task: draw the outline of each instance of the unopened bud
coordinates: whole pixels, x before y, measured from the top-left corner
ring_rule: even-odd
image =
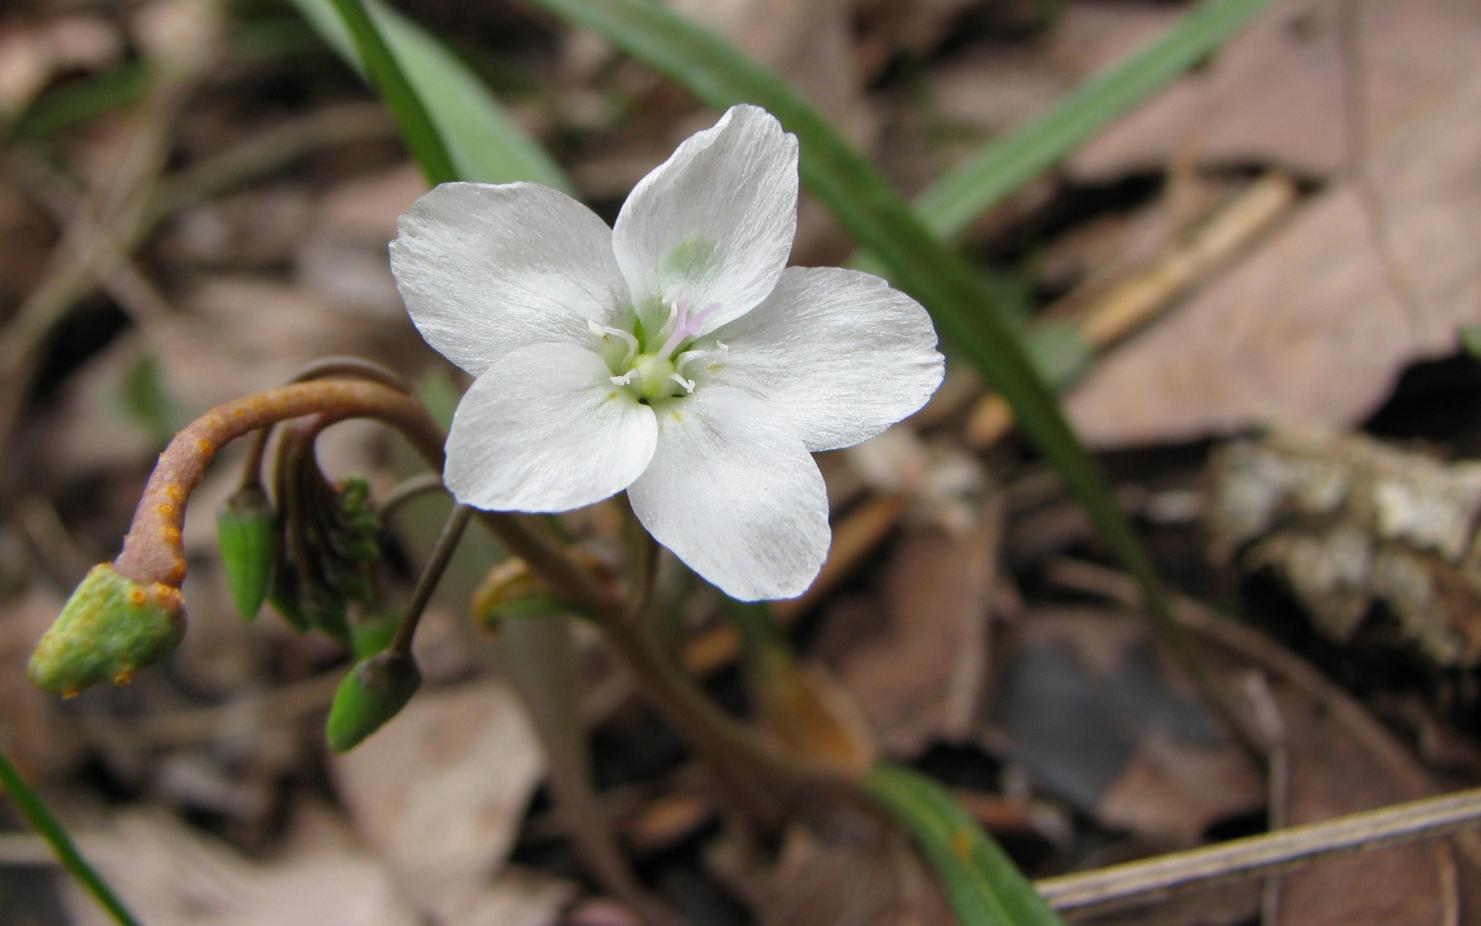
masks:
[[[275,537],[272,508],[261,485],[252,484],[243,487],[222,506],[217,517],[218,544],[229,589],[240,618],[250,621],[255,618],[268,591],[272,566],[275,556]]]
[[[421,677],[415,661],[409,654],[398,652],[385,652],[356,663],[343,679],[336,690],[326,726],[326,739],[331,749],[337,752],[348,751],[395,716],[408,702],[419,686]]]
[[[183,637],[185,622],[180,589],[160,583],[144,586],[119,574],[110,562],[93,567],[74,591],[56,620],[37,644],[28,664],[28,676],[40,688],[69,697],[90,686],[105,681],[127,685],[135,671],[157,662],[174,649]]]

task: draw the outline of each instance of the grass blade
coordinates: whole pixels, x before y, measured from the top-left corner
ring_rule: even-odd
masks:
[[[978,216],[1074,150],[1101,129],[1215,51],[1268,5],[1272,0],[1206,0],[1146,46],[1089,79],[1040,116],[1000,140],[993,141],[933,183],[915,199],[916,212],[934,233],[948,238],[960,232]]]
[[[1033,440],[1086,510],[1102,540],[1142,586],[1148,611],[1210,701],[1243,740],[1247,738],[1239,717],[1210,678],[1169,612],[1155,569],[1113,497],[1097,465],[1070,428],[1051,389],[1043,382],[1015,333],[993,307],[985,286],[964,259],[936,237],[865,159],[853,149],[790,86],[721,39],[648,0],[534,0],[539,6],[565,19],[594,30],[620,48],[681,84],[703,101],[718,108],[742,102],[757,103],[770,111],[800,139],[801,178],[900,287],[915,296],[929,311],[945,336],[1012,407],[1024,432]]]
[[[120,926],[139,926],[139,924],[106,882],[83,857],[64,829],[22,777],[4,753],[0,753],[0,784],[27,822],[50,846],[59,861],[68,872]]]
[[[434,185],[457,179],[458,175],[441,135],[422,103],[422,98],[411,85],[361,0],[332,0],[335,11],[351,36],[357,57],[375,89],[391,112],[403,141],[423,172],[429,184]]]
[[[458,179],[485,182],[532,181],[569,192],[572,185],[559,168],[531,138],[510,119],[479,78],[439,40],[379,0],[364,0],[364,6],[443,140]],[[335,8],[336,0],[290,0],[298,10],[338,55],[364,74],[353,36]]]
[[[995,843],[937,783],[908,769],[883,765],[872,770],[860,783],[865,794],[910,832],[936,874],[957,917],[964,926],[1059,926],[1062,922]]]

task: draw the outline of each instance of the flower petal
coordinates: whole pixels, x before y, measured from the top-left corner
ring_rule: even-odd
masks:
[[[721,367],[706,381],[740,388],[767,403],[769,414],[788,421],[810,452],[850,446],[875,435],[919,409],[941,384],[945,359],[936,351],[937,336],[927,312],[914,300],[871,274],[836,268],[788,268],[770,297],[759,307],[713,334],[730,348]]]
[[[798,149],[796,136],[784,133],[779,122],[762,108],[746,105],[731,107],[714,127],[691,136],[662,164],[640,181],[624,204],[614,227],[614,250],[633,299],[648,326],[667,319],[659,300],[685,294],[697,312],[718,305],[701,330],[708,331],[758,305],[772,291],[791,251],[796,227],[798,183]]]
[[[825,486],[815,462],[785,424],[773,420],[759,403],[739,390],[712,387],[658,409],[659,445],[646,471],[628,489],[635,514],[653,536],[699,574],[732,597],[743,600],[788,598],[801,594],[816,577],[830,543]]]
[[[459,502],[487,510],[563,511],[594,503],[624,489],[643,472],[654,452],[658,430],[652,410],[610,384],[610,371],[595,353],[573,344],[540,344],[523,347],[504,356],[477,379],[459,404],[448,440],[444,479]]]
[[[625,298],[625,288],[611,252],[611,229],[587,207],[558,191],[533,183],[499,184],[445,183],[424,194],[398,221],[398,236],[391,244],[391,267],[412,320],[429,344],[469,373],[479,376],[503,355],[529,344],[587,339],[587,321],[604,321]]]

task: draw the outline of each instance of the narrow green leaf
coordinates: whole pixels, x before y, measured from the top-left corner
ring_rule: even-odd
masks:
[[[936,874],[957,917],[964,926],[1060,926],[1062,921],[995,843],[959,805],[935,782],[908,769],[877,765],[860,782],[864,793],[910,832]]]
[[[1062,388],[1073,382],[1087,371],[1094,357],[1094,348],[1074,326],[1061,322],[1046,322],[1034,325],[1027,330],[1024,343],[1031,361],[1041,377],[1053,387]]]
[[[48,843],[58,860],[76,882],[88,892],[119,926],[139,926],[138,922],[99,873],[86,861],[60,823],[31,788],[5,754],[0,751],[0,785],[30,826]]]
[[[33,101],[1,131],[10,143],[29,143],[38,141],[104,114],[125,108],[141,100],[151,85],[154,75],[144,63],[130,61],[110,70],[56,87]]]
[[[350,33],[357,57],[370,81],[391,112],[403,141],[431,185],[451,181],[459,177],[441,135],[424,106],[421,95],[413,88],[361,0],[331,0],[340,19]]]
[[[1143,586],[1149,609],[1167,636],[1177,645],[1183,636],[1170,616],[1153,567],[1129,523],[1114,500],[1097,466],[1069,427],[1052,392],[1041,379],[1014,333],[992,306],[982,282],[965,260],[937,239],[867,161],[853,149],[791,87],[720,39],[647,0],[534,0],[540,7],[595,31],[620,48],[672,78],[713,107],[751,101],[766,108],[799,137],[802,179],[862,245],[874,254],[897,284],[920,300],[958,351],[1012,406],[1023,430],[1039,447],[1084,506],[1102,538]],[[1196,671],[1196,657],[1184,643],[1179,648],[1202,685],[1212,693],[1206,674]]]
[[[1105,69],[1069,93],[1045,113],[1000,140],[992,142],[932,184],[915,199],[916,212],[934,233],[952,237],[1003,198],[1066,156],[1100,130],[1208,56],[1269,5],[1272,0],[1206,0],[1137,52]]]
[[[123,411],[142,428],[158,448],[163,448],[175,434],[177,415],[164,384],[157,359],[154,354],[146,351],[140,353],[126,370],[119,385],[118,398]]]
[[[571,185],[558,166],[507,115],[479,78],[436,38],[379,0],[365,0],[364,4],[410,84],[420,98],[449,153],[457,179],[484,182],[532,181],[569,192]],[[295,7],[334,50],[352,66],[364,73],[350,32],[336,12],[333,0],[291,0]]]

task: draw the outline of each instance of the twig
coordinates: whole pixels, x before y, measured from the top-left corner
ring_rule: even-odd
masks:
[[[1035,884],[1042,896],[1059,911],[1087,915],[1137,906],[1232,881],[1241,881],[1304,868],[1321,861],[1448,834],[1481,824],[1481,788],[1428,798],[1263,835],[1083,873],[1042,880]]]
[[[1078,330],[1090,345],[1101,351],[1150,321],[1250,243],[1290,208],[1298,196],[1294,182],[1283,174],[1270,173],[1260,177],[1181,242],[1173,246],[1155,262],[1101,294],[1079,315]],[[966,429],[968,442],[979,449],[991,446],[1007,434],[1015,423],[1013,413],[999,395],[991,394],[980,398],[970,413]],[[1080,288],[1046,310],[1044,314],[1062,314],[1067,307],[1087,301],[1087,293]]]
[[[1286,728],[1280,716],[1279,708],[1264,676],[1257,672],[1251,672],[1246,678],[1246,690],[1256,724],[1270,745],[1266,763],[1267,789],[1267,828],[1273,831],[1281,830],[1288,825],[1290,763],[1286,737]],[[1261,909],[1261,922],[1267,926],[1278,926],[1281,892],[1281,879],[1277,875],[1267,878],[1262,888]]]
[[[318,148],[387,136],[390,125],[378,103],[330,108],[284,122],[241,142],[222,154],[201,161],[172,178],[156,183],[157,175],[133,180],[139,191],[150,190],[153,195],[113,196],[131,207],[127,214],[93,219],[90,211],[78,211],[79,227],[96,227],[99,233],[89,236],[67,232],[65,248],[58,248],[58,263],[26,298],[0,334],[0,370],[6,378],[0,391],[0,441],[6,437],[14,426],[35,372],[37,350],[68,311],[102,281],[113,279],[130,305],[147,307],[153,302],[138,285],[144,278],[129,273],[127,259],[165,218],[187,205],[272,172]],[[136,164],[158,168],[160,161],[137,159]]]

